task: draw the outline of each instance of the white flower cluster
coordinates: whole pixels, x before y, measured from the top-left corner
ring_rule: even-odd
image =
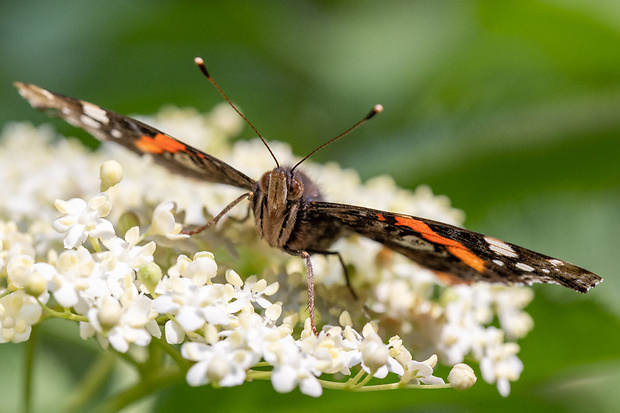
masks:
[[[307,395],[320,396],[323,388],[317,377],[324,373],[350,374],[350,369],[358,365],[372,377],[385,378],[389,371],[408,378],[407,382],[443,384],[443,380],[433,377],[431,365],[421,368],[402,345],[386,345],[369,323],[360,335],[349,324],[343,328],[326,326],[317,338],[307,322],[299,340],[292,336],[297,320],[297,315],[288,316],[278,325],[283,310],[280,302],[273,303],[267,299],[278,291],[280,285],[252,276],[244,280],[232,270],[225,272],[226,283],[213,283],[218,268],[212,253],[199,252],[191,259],[181,254],[163,277],[159,266],[154,263],[155,242],[138,245],[142,240],[138,226],[130,228],[123,239],[115,235],[111,222],[104,219],[111,208],[107,195],[101,192],[86,202],[78,198],[55,204],[64,215],[54,221],[54,228],[65,234],[64,243],[68,249],[44,262],[35,263],[29,254],[15,253],[6,264],[8,287],[0,301],[0,323],[2,327],[2,342],[27,340],[33,324],[40,321],[44,309],[53,315],[57,311],[49,305],[51,295],[64,312],[55,314],[80,321],[81,337],[86,339],[95,335],[104,349],[111,345],[117,352],[126,353],[131,345],[144,346],[162,335],[158,320],[164,324],[165,338],[169,344],[182,344],[181,353],[184,358],[196,362],[187,373],[188,384],[195,386],[211,383],[221,386],[241,385],[261,359],[272,367],[271,380],[276,391],[289,392],[298,386]],[[88,237],[99,250],[99,241],[106,250],[91,253],[82,245]],[[153,218],[169,222],[172,214],[162,220],[161,204]],[[15,226],[5,224],[9,230],[7,240],[17,233]],[[391,354],[408,362],[400,365]]]
[[[484,381],[495,383],[504,396],[523,369],[514,340],[527,334],[533,323],[523,309],[531,299],[531,289],[482,284],[453,287],[441,286],[435,275],[376,243],[354,235],[335,244],[349,267],[358,300],[345,286],[340,262],[332,256],[312,256],[317,287],[317,321],[324,326],[317,338],[307,324],[299,334],[298,319],[307,317],[304,261],[267,247],[256,237],[251,220],[240,222],[227,221],[191,239],[180,232],[183,225],[202,224],[240,193],[236,187],[199,183],[170,173],[111,145],[92,153],[64,140],[55,142],[49,129],[14,123],[6,127],[0,141],[0,182],[0,274],[6,288],[0,293],[0,342],[27,341],[33,325],[50,316],[79,321],[82,338],[95,336],[102,345],[126,354],[134,346],[147,346],[154,339],[180,346],[181,355],[194,363],[186,374],[190,385],[234,386],[250,379],[271,379],[275,389],[284,393],[297,387],[305,394],[318,397],[324,388],[359,389],[373,377],[384,378],[391,372],[398,377],[393,387],[471,387],[476,379],[470,367],[461,363],[467,358],[478,360]],[[308,162],[304,171],[324,184],[326,199],[413,214],[457,224],[463,220],[462,212],[452,209],[447,198],[435,196],[424,186],[413,192],[399,189],[389,177],[379,177],[362,184],[355,173],[332,164],[321,166]],[[205,116],[190,110],[167,109],[148,121],[240,168],[250,176],[258,176],[274,165],[258,139],[229,146],[226,139],[240,128],[239,120],[224,106]],[[259,275],[243,279],[231,268],[219,269],[213,254],[204,250],[216,251],[216,256],[241,257],[234,268],[253,268]],[[449,386],[432,374],[436,362],[453,367]],[[281,162],[295,159],[287,145],[273,142],[271,148]],[[353,376],[345,382],[321,380],[321,374]],[[101,164],[101,184],[90,178]],[[244,217],[244,208],[236,208],[230,215]],[[406,346],[426,362],[416,361]],[[116,185],[123,175],[127,177],[122,185]],[[50,204],[62,214],[58,219]],[[489,325],[499,319],[499,329]]]

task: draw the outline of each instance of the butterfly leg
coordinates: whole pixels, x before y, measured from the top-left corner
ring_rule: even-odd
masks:
[[[346,284],[354,299],[358,300],[358,296],[355,291],[351,283],[349,273],[346,265],[341,255],[338,251],[311,250],[307,250],[311,254],[332,255],[336,255],[338,258],[342,267],[344,276],[345,278]]]
[[[308,304],[308,307],[311,325],[312,330],[315,336],[318,336],[318,332],[316,328],[315,320],[314,316],[315,302],[314,279],[313,270],[310,254],[306,251],[300,251],[284,248],[286,252],[292,255],[297,256],[304,259],[305,261],[307,273]]]
[[[189,230],[183,230],[182,233],[184,234],[193,235],[201,232],[205,230],[215,224],[224,216],[234,207],[243,200],[252,198],[253,194],[252,192],[248,192],[243,194],[234,200],[230,203],[215,217],[204,225],[195,229]]]

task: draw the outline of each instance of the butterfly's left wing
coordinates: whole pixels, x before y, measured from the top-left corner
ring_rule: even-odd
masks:
[[[441,278],[451,283],[468,283],[480,281],[514,284],[551,283],[559,284],[581,292],[586,292],[602,280],[599,276],[572,264],[481,234],[447,224],[427,219],[355,206],[325,202],[311,202],[308,206],[308,213],[313,219],[324,220],[329,219],[338,221],[347,229],[374,240],[424,266],[438,273]]]
[[[75,126],[85,130],[101,141],[113,141],[140,155],[150,155],[155,162],[176,173],[206,181],[231,185],[250,190],[254,188],[255,181],[221,160],[182,142],[140,121],[103,108],[91,103],[49,91],[35,85],[15,81],[18,91],[32,106],[40,110],[45,110]]]

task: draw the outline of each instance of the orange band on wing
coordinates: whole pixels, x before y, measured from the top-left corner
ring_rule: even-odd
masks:
[[[484,260],[480,258],[473,253],[469,250],[461,246],[447,246],[447,250],[454,256],[460,259],[467,265],[481,273],[485,270],[485,264]]]
[[[153,137],[144,135],[140,137],[140,139],[136,141],[135,146],[141,151],[145,153],[158,154],[165,152],[174,153],[185,150],[186,146],[180,142],[175,140],[172,138],[163,134],[158,134]]]
[[[442,236],[436,233],[424,222],[408,217],[400,217],[396,216],[396,225],[405,226],[410,228],[416,232],[420,233],[422,237],[431,242],[445,246],[449,253],[463,261],[467,265],[479,272],[483,272],[485,268],[484,260],[478,257],[463,245],[456,241]]]

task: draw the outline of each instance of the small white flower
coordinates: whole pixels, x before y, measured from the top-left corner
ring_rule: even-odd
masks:
[[[15,255],[9,262],[7,266],[7,272],[8,278],[13,285],[18,288],[26,288],[32,277],[42,276],[46,281],[51,279],[56,273],[55,267],[47,263],[35,263],[33,258],[28,255]]]
[[[343,335],[345,339],[345,346],[351,349],[352,353],[352,362],[356,364],[361,362],[361,366],[368,374],[372,373],[374,377],[383,378],[387,376],[388,372],[392,372],[402,376],[404,373],[403,367],[390,355],[388,346],[384,344],[376,332],[372,324],[368,323],[364,327],[361,335],[350,327],[345,327]]]
[[[157,245],[153,241],[141,246],[136,245],[140,240],[139,231],[139,227],[133,227],[126,232],[125,239],[117,237],[112,237],[102,241],[109,251],[100,254],[101,262],[106,272],[105,276],[107,281],[108,287],[114,296],[118,298],[128,289],[138,289],[135,285],[136,271],[145,264],[153,261],[153,254]]]
[[[172,267],[168,270],[168,274],[174,277],[183,277],[189,279],[197,286],[201,286],[210,282],[217,274],[217,264],[212,253],[205,251],[201,251],[194,254],[193,259],[191,259],[184,255],[179,255],[177,258],[176,265]]]
[[[514,381],[518,380],[523,369],[523,363],[516,355],[519,350],[519,346],[515,343],[505,343],[503,331],[490,326],[486,332],[485,354],[480,361],[480,369],[484,380],[488,383],[496,383],[499,393],[505,397],[509,395],[510,391],[510,381]]]
[[[108,342],[116,350],[122,353],[127,352],[131,344],[145,346],[149,344],[153,336],[158,338],[161,336],[161,332],[155,320],[156,312],[152,310],[152,300],[142,294],[132,297],[128,292],[120,301],[112,297],[103,297],[97,300],[97,304],[90,309],[87,314],[90,326],[86,326],[82,323],[82,336],[87,337],[94,332],[98,333],[98,338],[102,346],[106,347]]]
[[[173,240],[185,238],[189,238],[189,235],[181,233],[183,226],[175,221],[174,213],[176,209],[176,203],[168,201],[159,204],[154,211],[151,226],[148,233],[152,234],[161,235]]]
[[[275,390],[281,393],[286,393],[291,391],[298,386],[301,392],[312,397],[319,397],[322,393],[322,388],[317,378],[321,374],[317,367],[317,359],[311,355],[301,351],[298,345],[290,335],[282,337],[274,336],[264,342],[263,356],[266,361],[273,366],[271,377],[271,381]]]
[[[359,364],[360,360],[358,352],[354,351],[350,348],[346,346],[342,334],[342,328],[338,327],[333,327],[329,328],[324,328],[317,337],[312,334],[307,335],[299,340],[299,345],[302,351],[311,355],[317,359],[316,368],[324,373],[333,374],[339,372],[346,375],[350,375],[350,368],[354,365]]]
[[[110,213],[111,205],[108,197],[106,193],[101,193],[91,198],[87,204],[83,199],[75,198],[68,201],[60,200],[56,200],[55,205],[58,211],[65,215],[56,219],[53,223],[53,227],[57,232],[66,234],[64,240],[64,246],[68,249],[74,248],[84,242],[88,237],[97,238],[104,240],[114,236],[115,232],[112,223],[102,218]]]
[[[189,385],[194,386],[199,386],[211,383],[224,387],[229,387],[242,384],[245,380],[247,370],[259,361],[260,356],[245,348],[237,348],[226,340],[222,340],[211,345],[195,342],[185,343],[181,348],[181,353],[183,357],[189,360],[197,362],[188,370],[186,378]]]
[[[33,297],[28,295],[22,290],[19,290],[0,298],[0,343],[12,342],[17,343],[29,340],[32,326],[40,320],[42,313],[42,309],[38,302]]]
[[[234,291],[233,286],[226,284],[218,284],[204,285],[200,287],[196,286],[191,279],[183,277],[168,277],[163,278],[156,290],[159,295],[154,301],[154,309],[162,314],[172,314],[176,319],[166,322],[166,336],[170,343],[179,343],[185,332],[192,332],[202,328],[207,323],[214,325],[229,325],[233,318],[227,306],[232,298]]]
[[[60,254],[56,263],[56,270],[52,277],[48,277],[49,288],[57,302],[62,306],[67,308],[76,306],[80,298],[80,294],[90,288],[91,286],[96,285],[97,278],[93,276],[95,264],[89,251],[80,245],[76,250],[67,250]]]
[[[265,309],[269,308],[273,304],[268,300],[263,296],[270,296],[276,293],[279,288],[279,283],[277,282],[268,285],[266,280],[260,279],[255,275],[248,277],[242,287],[238,285],[238,281],[241,278],[232,270],[228,270],[226,276],[231,284],[235,285],[234,302],[230,304],[229,311],[232,313],[239,311],[252,302],[256,303],[261,307]]]
[[[429,385],[444,384],[444,380],[433,375],[433,371],[438,359],[436,355],[432,355],[430,358],[422,362],[411,360],[403,366],[405,371],[401,381],[413,384],[419,384],[421,383]]]

